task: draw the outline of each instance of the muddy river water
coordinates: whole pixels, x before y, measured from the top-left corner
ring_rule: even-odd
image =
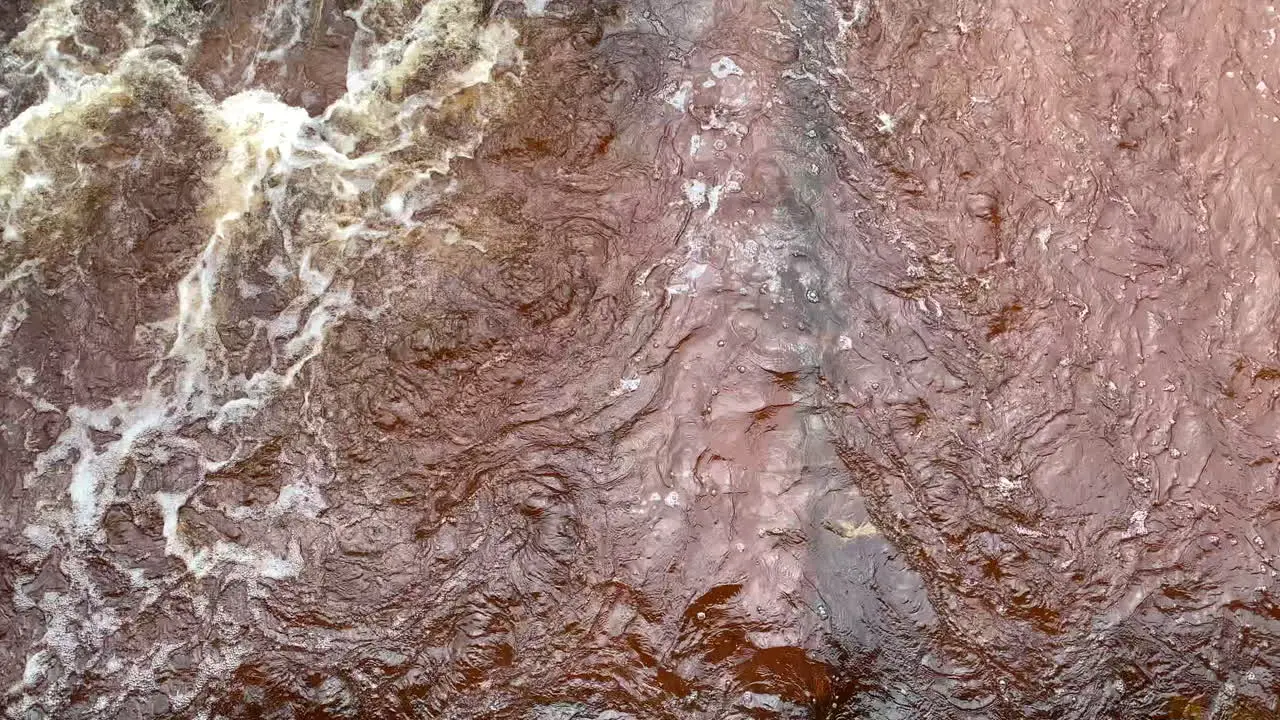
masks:
[[[8,720],[147,718],[645,720],[656,719],[1259,719],[1280,717],[1280,245],[1280,11],[1256,0],[2,0],[0,25],[0,707]]]

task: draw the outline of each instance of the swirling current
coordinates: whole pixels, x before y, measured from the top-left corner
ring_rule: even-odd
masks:
[[[2,0],[0,18],[0,701],[4,718],[680,720],[1140,719],[1255,720],[1280,717],[1280,244],[1280,52],[1276,6],[1235,0]]]

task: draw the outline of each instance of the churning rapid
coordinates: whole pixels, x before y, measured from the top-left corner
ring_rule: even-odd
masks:
[[[0,695],[7,720],[148,718],[645,720],[656,719],[1255,719],[1280,717],[1280,342],[1278,13],[1264,2],[1157,0],[6,0],[0,3]]]

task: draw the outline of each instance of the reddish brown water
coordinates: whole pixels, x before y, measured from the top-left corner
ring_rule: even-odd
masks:
[[[1252,1],[698,0],[667,4],[549,0],[11,0],[0,5],[0,408],[0,686],[6,718],[894,719],[1280,718],[1280,602],[1277,598],[1280,260],[1276,252],[1280,72],[1276,8]]]

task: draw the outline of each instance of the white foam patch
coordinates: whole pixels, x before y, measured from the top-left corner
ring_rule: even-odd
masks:
[[[402,32],[386,43],[377,44],[375,32],[364,23],[364,14],[376,5],[367,1],[347,14],[357,23],[347,73],[347,93],[337,106],[362,108],[369,114],[371,104],[384,93],[387,86],[398,87],[417,71],[420,65],[441,49],[454,48],[461,53],[474,47],[479,49],[476,60],[466,69],[445,83],[447,92],[454,92],[492,79],[491,72],[498,62],[519,53],[515,44],[516,32],[506,21],[488,24],[477,30],[471,20],[471,8],[465,0],[439,0],[424,4],[416,17]]]
[[[667,93],[665,97],[665,102],[680,111],[684,112],[692,95],[692,83],[686,80],[681,82],[677,87]]]
[[[45,553],[53,547],[57,543],[57,538],[56,534],[52,528],[42,525],[34,524],[26,526],[23,530],[23,534],[39,552]]]
[[[242,71],[240,85],[244,87],[253,86],[259,63],[282,65],[288,58],[291,50],[303,42],[306,29],[318,19],[313,17],[311,11],[313,4],[310,0],[285,0],[271,3],[268,7],[269,15],[261,24],[256,42],[257,46],[254,55],[255,61],[247,63]]]
[[[314,518],[328,506],[319,489],[312,485],[291,483],[282,487],[277,500],[273,503],[272,510],[276,513],[292,512]]]
[[[642,383],[639,377],[633,378],[622,378],[619,382],[619,387],[609,393],[611,397],[616,397],[633,392],[639,389]]]
[[[688,180],[683,185],[683,190],[686,200],[695,208],[702,207],[707,201],[707,188],[706,183],[701,180]]]
[[[76,668],[86,646],[97,650],[120,623],[87,569],[86,558],[130,458],[142,466],[163,465],[179,452],[200,459],[191,477],[176,478],[176,486],[148,496],[161,508],[166,554],[180,559],[197,578],[229,564],[234,576],[254,580],[295,577],[305,565],[296,537],[282,552],[222,540],[204,546],[184,534],[179,513],[196,495],[206,471],[224,464],[228,458],[206,458],[201,447],[178,431],[204,419],[216,435],[257,416],[276,395],[295,384],[309,363],[321,353],[330,328],[354,307],[353,286],[342,274],[353,259],[378,252],[390,226],[414,226],[419,209],[433,198],[429,183],[449,170],[452,159],[475,152],[491,110],[504,102],[501,90],[482,89],[473,132],[440,143],[441,150],[410,166],[396,155],[406,148],[425,148],[423,120],[451,96],[497,82],[503,69],[519,72],[522,60],[512,24],[500,19],[477,29],[470,0],[433,0],[391,41],[379,44],[361,16],[380,0],[367,0],[351,13],[358,28],[348,64],[348,92],[317,118],[262,91],[243,92],[204,108],[211,132],[223,151],[223,164],[209,181],[213,202],[202,209],[213,225],[197,256],[174,288],[178,301],[173,318],[139,327],[134,341],[164,353],[148,372],[145,384],[103,406],[65,408],[67,428],[35,462],[23,486],[41,494],[36,520],[23,530],[32,553],[43,554],[60,546],[69,590],[30,598],[31,578],[16,578],[12,602],[42,610],[47,632],[31,649],[16,694],[43,682],[46,699],[64,697],[67,679],[52,683],[45,677],[53,661]],[[59,191],[55,175],[17,170],[14,162],[59,123],[75,123],[86,108],[112,102],[133,91],[124,72],[164,75],[186,88],[175,65],[131,49],[106,73],[59,51],[81,31],[74,0],[51,0],[11,45],[40,61],[33,65],[49,81],[49,95],[0,130],[0,208],[5,242],[21,243],[21,228],[9,221],[21,205]],[[274,355],[245,375],[231,375],[217,328],[225,298],[264,292],[275,282],[292,293],[282,314],[253,320],[258,331],[271,336]],[[235,258],[261,228],[247,229],[249,217],[280,236],[264,280],[249,286],[228,274]],[[314,519],[328,507],[315,476],[284,485],[273,505],[256,511],[268,518],[290,515]],[[259,49],[258,60],[273,63],[302,38],[299,19],[315,6],[308,0],[274,2],[271,12],[289,20]],[[281,220],[297,184],[331,194],[331,210],[302,232]],[[142,47],[179,4],[161,0],[139,0],[145,26],[128,40]],[[416,95],[391,98],[439,56],[459,63]],[[241,656],[231,650],[202,664],[198,684],[233,670]],[[160,592],[140,568],[120,568],[145,603],[156,602]],[[144,663],[116,663],[131,679],[121,693],[153,681],[155,671]],[[24,321],[26,308],[14,302],[0,318],[0,340]],[[4,293],[40,271],[36,260],[2,278]],[[25,367],[8,385],[21,393],[32,393],[37,371]],[[25,694],[13,705],[22,713],[36,701]],[[116,712],[123,693],[106,701],[104,713]],[[43,411],[57,409],[33,396],[29,400]],[[171,694],[174,709],[187,701]]]
[[[726,56],[715,61],[710,68],[710,72],[718,79],[725,79],[732,75],[744,75],[742,69],[730,58]]]
[[[377,42],[378,34],[365,24],[366,12],[378,13],[379,0],[367,0],[348,14],[357,24],[347,68],[347,92],[327,109],[323,116],[331,143],[344,159],[350,155],[348,169],[361,171],[358,177],[334,179],[345,199],[360,201],[360,196],[393,178],[392,189],[378,206],[376,220],[411,228],[421,224],[413,219],[431,195],[421,190],[432,177],[447,174],[454,158],[472,156],[483,134],[477,132],[448,144],[431,137],[437,154],[408,166],[394,155],[408,148],[422,148],[429,123],[421,121],[452,96],[483,85],[496,85],[499,68],[520,68],[523,61],[514,27],[506,20],[491,21],[477,29],[473,21],[473,7],[468,0],[437,0],[423,5],[417,15],[387,42]],[[462,57],[470,62],[433,80],[431,86],[412,95],[392,101],[388,94],[403,92],[423,67],[443,60],[451,63]],[[482,112],[487,94],[477,102],[478,130],[482,131],[488,119]]]
[[[72,468],[68,491],[72,505],[74,528],[81,535],[92,533],[113,496],[113,481],[125,459],[141,444],[173,432],[183,424],[209,415],[214,407],[221,349],[214,307],[222,266],[232,244],[231,227],[249,210],[264,180],[273,175],[286,175],[293,167],[295,141],[309,119],[305,111],[288,106],[266,93],[252,92],[230,97],[219,107],[222,141],[228,149],[226,161],[213,183],[223,204],[211,235],[189,271],[179,283],[176,335],[166,357],[175,369],[167,374],[164,360],[151,369],[148,385],[137,400],[117,400],[105,409],[70,408],[66,414],[71,423],[50,449],[37,458],[31,481],[74,453],[79,455]],[[303,336],[306,353],[299,348],[297,366],[314,356],[323,332],[311,326]],[[120,437],[100,448],[92,441],[88,430],[113,431]],[[331,307],[320,310],[319,326],[332,317]],[[286,374],[291,378],[298,368],[292,366]]]
[[[282,557],[263,550],[254,549],[235,543],[219,540],[210,547],[193,548],[179,532],[179,512],[189,499],[189,493],[157,492],[153,497],[161,509],[163,520],[163,535],[166,541],[166,554],[180,558],[195,577],[200,578],[222,563],[231,563],[251,569],[260,577],[271,579],[284,579],[296,576],[303,568],[300,546],[296,539],[290,540],[287,555]]]
[[[695,293],[697,282],[705,273],[710,266],[705,263],[693,261],[689,261],[684,264],[681,269],[681,274],[686,282],[676,284],[668,285],[666,289],[669,294],[680,295],[691,295]]]
[[[1128,527],[1123,535],[1127,538],[1141,536],[1148,533],[1146,526],[1146,520],[1148,516],[1148,511],[1144,509],[1134,510],[1131,516]]]
[[[29,316],[30,308],[25,298],[17,297],[5,311],[4,316],[0,323],[0,347],[7,345],[11,340],[13,335]],[[16,286],[38,278],[41,260],[28,259],[21,263],[0,280],[0,298],[7,294],[12,288],[17,296]]]
[[[711,187],[706,194],[708,209],[705,217],[710,218],[717,211],[721,201],[726,194],[741,192],[741,182],[744,178],[744,174],[731,168],[726,174],[724,180]]]
[[[76,11],[76,0],[52,0],[43,5],[38,12],[10,42],[10,49],[23,56],[33,59],[36,64],[34,70],[44,76],[49,84],[49,92],[57,97],[72,88],[91,71],[76,58],[61,51],[69,43],[78,44],[75,37],[81,30],[80,13]]]
[[[334,282],[339,263],[318,264],[313,246],[293,247],[286,236],[286,249],[294,257],[274,258],[266,270],[280,282],[296,278],[302,290],[268,326],[269,336],[284,341],[281,356],[269,367],[241,380],[225,377],[216,310],[226,261],[235,250],[241,220],[264,199],[270,207],[282,202],[292,173],[320,168],[341,178],[347,173],[376,176],[386,155],[407,145],[411,138],[403,133],[382,150],[354,158],[310,130],[314,123],[306,111],[259,90],[229,96],[214,110],[215,132],[227,155],[211,185],[220,203],[211,235],[178,286],[175,334],[164,361],[152,368],[147,386],[137,398],[117,400],[103,409],[69,408],[70,426],[37,461],[29,482],[75,456],[68,490],[77,534],[92,533],[112,495],[113,480],[130,454],[190,422],[212,416],[210,427],[216,432],[254,416],[272,396],[293,383],[304,366],[320,352],[329,328],[352,307],[350,284]],[[455,0],[425,5],[407,36],[370,52],[363,65],[354,49],[350,91],[337,105],[374,116],[375,97],[388,82],[402,81],[431,46],[453,42],[480,47],[474,60],[444,83],[446,94],[491,81],[495,66],[514,51],[514,31],[505,22],[485,27],[476,34],[470,25],[450,16],[462,6]],[[121,90],[114,76],[80,77],[63,96],[31,110],[0,132],[0,160],[9,159],[32,138],[22,133],[37,120],[53,114],[56,105],[85,104],[101,94]],[[420,170],[376,209],[383,218],[406,224],[415,209],[410,201],[414,184],[431,174]],[[331,233],[338,243],[356,243],[365,225],[357,221],[357,230],[334,226]],[[99,448],[91,439],[90,430],[117,433],[120,438]],[[346,183],[345,187],[371,189],[377,184],[374,177]],[[33,192],[48,184],[38,177],[28,177],[21,185]],[[49,37],[66,36],[68,26],[42,32]],[[471,35],[452,37],[465,30]],[[237,553],[219,555],[234,559]]]

